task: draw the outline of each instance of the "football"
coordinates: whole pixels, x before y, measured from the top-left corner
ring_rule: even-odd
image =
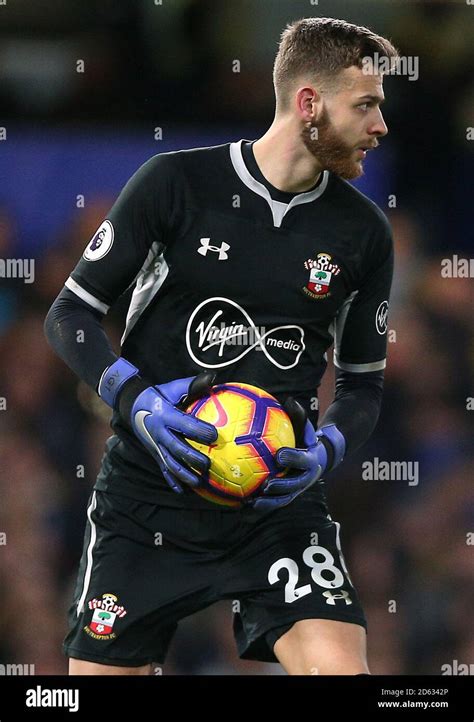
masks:
[[[262,389],[248,384],[236,382],[214,385],[209,394],[193,402],[186,408],[186,412],[214,425],[218,432],[218,439],[210,446],[187,439],[188,443],[209,456],[211,462],[209,471],[202,486],[193,490],[207,500],[226,506],[239,507],[245,499],[258,495],[260,487],[270,475],[283,476],[287,472],[275,462],[273,454],[283,446],[295,447],[295,438],[291,421],[279,402],[271,395]]]

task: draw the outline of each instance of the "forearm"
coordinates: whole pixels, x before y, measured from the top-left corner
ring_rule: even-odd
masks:
[[[383,372],[378,372],[359,374],[351,373],[338,370],[336,380],[336,391],[334,400],[328,408],[319,424],[319,428],[334,424],[344,436],[346,444],[345,457],[353,453],[358,449],[369,439],[375,428],[380,414],[383,386]]]
[[[53,304],[45,320],[45,334],[51,346],[64,362],[75,372],[78,377],[99,393],[99,383],[105,376],[104,371],[113,365],[118,359],[101,324],[102,315],[77,298],[74,293],[65,288],[59,295]],[[119,412],[123,421],[131,428],[131,409],[138,395],[152,384],[148,381],[142,378],[137,373],[123,384],[113,404]]]
[[[44,328],[46,337],[52,348],[77,376],[96,391],[102,374],[105,369],[116,361],[117,357],[113,350],[101,323],[102,315],[79,299],[68,289],[64,288],[51,307],[45,320]]]

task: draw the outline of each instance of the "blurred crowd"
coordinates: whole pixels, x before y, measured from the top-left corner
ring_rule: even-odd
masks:
[[[390,310],[388,362],[381,419],[370,441],[327,478],[330,513],[342,526],[342,549],[368,618],[369,665],[373,674],[441,674],[443,664],[474,663],[474,629],[470,620],[474,603],[474,464],[473,443],[474,390],[473,279],[441,276],[441,260],[454,254],[472,255],[474,245],[468,196],[473,152],[465,138],[474,101],[474,85],[466,70],[473,50],[463,31],[463,15],[449,3],[403,3],[403,12],[393,13],[394,4],[353,2],[350,9],[335,0],[332,15],[369,25],[373,14],[376,30],[387,33],[404,53],[422,55],[419,83],[395,78],[387,104],[391,130],[396,207],[386,210],[393,227],[396,250],[396,270]],[[82,548],[86,505],[110,430],[108,408],[49,350],[42,331],[46,312],[115,198],[97,198],[71,214],[70,222],[52,237],[38,239],[35,283],[25,285],[19,278],[0,281],[0,664],[34,664],[36,674],[64,674],[68,667],[60,649]],[[155,123],[157,114],[188,122],[172,104],[193,87],[193,118],[230,124],[271,120],[272,101],[269,65],[284,21],[310,14],[307,1],[292,9],[282,0],[268,19],[267,40],[255,43],[256,16],[239,12],[236,3],[217,4],[177,0],[173,14],[162,4],[164,24],[136,12],[139,2],[100,3],[97,25],[87,23],[76,5],[75,43],[85,38],[98,72],[72,81],[63,78],[35,84],[21,68],[21,56],[6,52],[16,44],[12,28],[0,54],[11,81],[0,88],[12,120],[29,108],[48,123],[91,117],[100,124],[102,105],[122,123],[145,118]],[[231,602],[222,602],[182,622],[167,658],[157,674],[283,674],[279,665],[238,660],[233,640]],[[376,459],[419,463],[419,482],[363,479],[362,463]],[[0,258],[13,258],[21,242],[16,209],[0,201]],[[117,353],[128,299],[126,294],[104,321]],[[26,14],[38,10],[29,30],[44,38],[61,30],[61,11],[50,27],[37,30],[46,0],[34,4],[18,2]],[[233,57],[248,58],[249,64],[230,87],[226,62]],[[320,408],[325,409],[333,397],[333,369],[330,365],[320,390]],[[164,56],[153,42],[155,30],[165,45]],[[122,104],[122,89],[133,86],[135,92]],[[261,14],[267,3],[243,3]],[[47,213],[47,200],[38,198],[39,213]],[[179,53],[170,48],[171,38],[179,38]],[[146,74],[123,59],[146,66]],[[107,42],[95,42],[108,27]],[[214,102],[224,87],[224,102]],[[39,67],[46,75],[52,64]],[[65,84],[71,91],[61,96]]]
[[[468,398],[473,389],[474,347],[472,333],[472,279],[440,277],[440,258],[423,253],[418,220],[396,212],[391,217],[396,243],[397,266],[389,328],[391,332],[383,409],[377,429],[368,444],[327,478],[331,516],[342,523],[342,541],[349,568],[361,595],[369,623],[369,661],[374,674],[441,673],[441,665],[455,659],[466,664],[474,659],[474,630],[469,621],[474,601],[472,566],[474,521],[474,464],[472,452],[472,410],[468,410]],[[41,327],[48,308],[108,208],[97,203],[62,234],[70,242],[57,245],[39,261],[35,283],[25,288],[12,280],[0,296],[3,330],[0,340],[0,395],[6,399],[6,410],[0,412],[0,530],[6,534],[6,544],[0,548],[0,663],[35,663],[36,673],[63,673],[66,669],[60,648],[81,549],[87,499],[96,476],[105,440],[109,434],[108,410],[47,347]],[[223,602],[183,622],[161,673],[208,673],[263,674],[282,673],[279,666],[238,660],[233,644],[231,603]],[[364,480],[361,463],[375,459],[419,462],[419,484],[398,480]],[[106,321],[107,331],[117,350],[126,298]],[[4,213],[0,239],[1,256],[7,256],[13,224]],[[321,390],[322,409],[332,400],[332,372],[330,367]]]

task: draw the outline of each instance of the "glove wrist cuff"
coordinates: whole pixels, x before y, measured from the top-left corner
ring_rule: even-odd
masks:
[[[134,405],[141,393],[152,386],[152,384],[139,376],[129,378],[120,392],[120,394],[117,407],[121,418],[130,428],[133,428],[133,424],[132,413]]]
[[[132,364],[122,358],[118,358],[112,365],[105,369],[98,384],[98,393],[101,399],[112,408],[116,410],[119,395],[125,384],[131,379],[139,374],[138,369]]]
[[[325,471],[330,471],[342,462],[345,454],[346,446],[345,438],[335,424],[330,424],[319,429],[316,433],[316,435],[325,446],[328,456],[328,462]]]

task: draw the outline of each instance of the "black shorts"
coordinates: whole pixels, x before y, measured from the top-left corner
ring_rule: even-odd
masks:
[[[135,666],[164,662],[168,648],[180,620],[222,599],[233,600],[233,629],[240,658],[271,662],[278,662],[273,652],[274,643],[294,622],[302,619],[319,618],[344,621],[367,627],[365,617],[342,556],[338,523],[331,520],[325,504],[309,490],[287,506],[266,514],[210,507],[206,510],[170,508],[135,500],[120,495],[94,490],[90,498],[84,545],[73,602],[69,611],[69,631],[62,646],[66,656],[116,666]]]

